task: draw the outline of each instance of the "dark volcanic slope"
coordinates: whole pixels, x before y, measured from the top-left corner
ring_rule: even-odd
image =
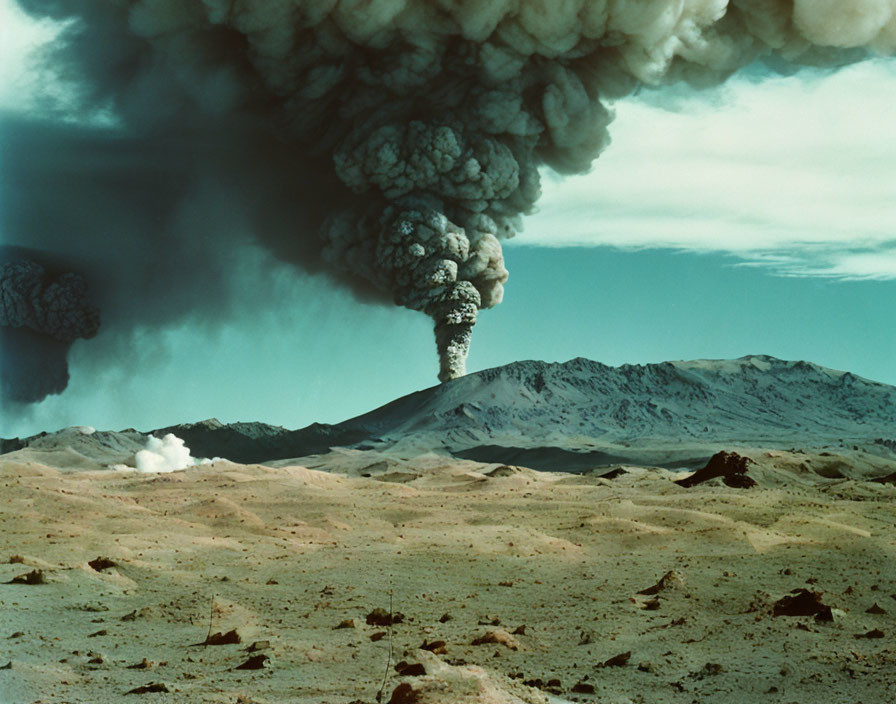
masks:
[[[706,360],[612,367],[580,358],[565,363],[521,362],[479,372],[401,398],[371,412],[336,425],[314,425],[294,431],[258,423],[223,424],[212,421],[159,429],[156,435],[172,432],[185,440],[195,456],[220,456],[241,462],[260,462],[322,453],[334,446],[394,447],[407,452],[436,448],[483,461],[511,461],[515,456],[520,464],[575,468],[628,459],[661,463],[667,449],[670,462],[688,456],[688,449],[725,444],[783,447],[834,444],[843,441],[867,442],[896,436],[896,388],[806,362],[789,362],[766,356],[749,356],[734,360]]]
[[[644,440],[700,440],[748,442],[789,441],[834,441],[840,438],[869,438],[896,433],[896,388],[806,362],[789,362],[766,356],[751,356],[733,360],[706,360],[612,367],[580,358],[565,363],[521,362],[476,373],[408,396],[347,422],[382,437],[394,438],[425,433],[443,433],[447,445],[455,448],[487,438],[520,441],[524,447],[552,439],[588,438],[616,444]]]

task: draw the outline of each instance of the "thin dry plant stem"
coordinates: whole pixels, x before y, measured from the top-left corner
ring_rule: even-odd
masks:
[[[393,590],[390,578],[389,605],[389,622],[388,626],[389,640],[389,653],[382,683],[380,688],[376,696],[376,701],[381,702],[384,689],[386,685],[390,669],[393,656]]]
[[[214,605],[216,596],[217,595],[213,594],[210,606],[209,625],[207,634],[204,645],[207,647],[212,633],[213,621]]]

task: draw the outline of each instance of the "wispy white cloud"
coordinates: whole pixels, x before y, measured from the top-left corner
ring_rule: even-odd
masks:
[[[20,110],[30,106],[36,95],[47,87],[39,85],[43,79],[40,72],[35,70],[33,50],[51,40],[60,30],[60,25],[47,22],[38,22],[29,18],[13,0],[0,0],[0,110]]]
[[[656,95],[619,102],[612,144],[588,175],[561,180],[547,177],[539,213],[528,220],[520,243],[549,246],[611,246],[629,248],[659,247],[734,254],[749,262],[770,266],[787,275],[817,275],[850,278],[896,278],[896,119],[892,118],[896,93],[896,61],[880,59],[857,64],[835,72],[805,71],[789,77],[737,78],[710,93],[676,93],[672,108],[662,108]]]

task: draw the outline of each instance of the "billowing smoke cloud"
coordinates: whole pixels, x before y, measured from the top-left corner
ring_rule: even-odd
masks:
[[[47,64],[79,87],[66,101],[70,122],[4,124],[2,228],[13,243],[48,252],[87,277],[107,326],[116,331],[168,323],[199,312],[205,317],[226,313],[234,303],[229,285],[246,243],[254,242],[280,258],[313,271],[325,269],[364,296],[381,297],[433,317],[442,380],[462,375],[478,310],[499,304],[507,277],[499,241],[514,234],[539,197],[539,167],[565,174],[585,171],[608,143],[609,103],[646,84],[683,80],[696,85],[713,84],[758,58],[783,66],[842,63],[870,51],[889,53],[896,47],[896,0],[117,0],[18,0],[31,15],[68,22]],[[107,125],[83,127],[88,116]]]
[[[98,310],[88,301],[86,281],[79,273],[52,273],[36,262],[23,258],[3,259],[11,254],[0,249],[0,360],[6,369],[17,370],[16,374],[4,373],[2,377],[3,396],[16,401],[31,402],[64,389],[68,380],[66,355],[70,344],[78,338],[91,338],[97,334],[100,322]]]

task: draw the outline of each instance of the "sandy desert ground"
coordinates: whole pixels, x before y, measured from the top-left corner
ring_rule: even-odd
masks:
[[[0,583],[0,699],[4,704],[82,702],[373,703],[386,675],[391,641],[394,653],[383,690],[383,702],[680,704],[734,702],[880,704],[896,700],[896,486],[849,478],[856,457],[740,449],[756,461],[749,471],[760,486],[738,490],[714,481],[683,489],[669,470],[629,468],[611,479],[551,473],[423,456],[398,464],[371,453],[348,451],[280,466],[244,466],[222,461],[168,474],[54,469],[28,450],[0,457],[0,582],[39,571],[45,584]],[[831,617],[773,615],[775,603],[800,588],[816,593]],[[210,633],[234,630],[240,643],[200,646]],[[868,475],[892,472],[883,460],[873,460]],[[369,624],[391,608],[394,625]],[[262,669],[234,669],[254,657]],[[166,691],[127,694],[142,687]],[[105,557],[111,566],[88,564]]]

